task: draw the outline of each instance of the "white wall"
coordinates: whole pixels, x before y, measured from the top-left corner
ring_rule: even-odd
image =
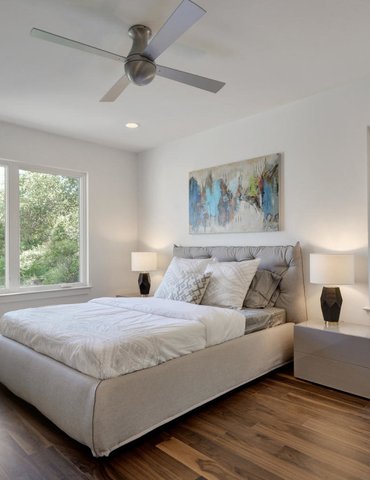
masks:
[[[310,252],[352,252],[356,253],[356,285],[341,288],[344,300],[341,319],[370,324],[370,319],[361,308],[368,304],[367,276],[367,127],[370,123],[370,81],[364,80],[352,85],[314,96],[263,114],[225,125],[144,153],[140,155],[139,184],[139,236],[141,248],[156,249],[162,252],[162,268],[169,260],[173,243],[188,245],[232,245],[291,244],[301,240],[304,253],[304,264],[309,318],[321,318],[319,299],[321,287],[309,284],[308,257]],[[282,182],[282,231],[273,233],[192,235],[188,234],[188,173],[193,170],[255,157],[282,151],[284,156]],[[158,274],[153,283],[160,281]]]
[[[21,161],[33,164],[71,169],[88,173],[89,236],[90,280],[92,287],[89,293],[77,297],[49,298],[42,300],[25,300],[18,296],[14,296],[14,302],[0,297],[0,314],[6,311],[35,305],[68,302],[85,301],[96,296],[112,295],[124,291],[132,291],[137,289],[137,275],[130,272],[130,251],[137,249],[137,193],[136,188],[137,162],[134,154],[104,147],[91,143],[75,140],[5,123],[0,123],[0,158]]]

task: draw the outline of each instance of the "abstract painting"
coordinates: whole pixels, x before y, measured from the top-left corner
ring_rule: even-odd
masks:
[[[281,154],[277,153],[270,155],[190,172],[189,177],[189,232],[193,234],[279,231],[279,193]]]

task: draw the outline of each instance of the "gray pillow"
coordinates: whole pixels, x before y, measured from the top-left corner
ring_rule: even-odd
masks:
[[[274,307],[277,301],[280,294],[280,288],[278,287],[273,294],[270,299],[266,307],[267,308],[269,308]]]
[[[276,273],[272,272],[268,270],[258,270],[255,275],[252,281],[244,301],[244,307],[249,308],[265,308],[269,303],[272,297],[277,290],[279,284],[281,280],[282,276]]]

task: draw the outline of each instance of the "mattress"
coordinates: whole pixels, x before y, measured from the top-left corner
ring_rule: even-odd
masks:
[[[253,332],[280,325],[286,322],[286,313],[285,309],[276,307],[269,308],[259,309],[254,309],[246,308],[238,311],[245,317],[245,335]]]
[[[0,333],[5,336],[97,379],[111,378],[154,366],[164,362],[231,339],[249,333],[283,323],[285,319],[285,310],[278,308],[237,310],[199,305],[154,298],[149,299],[137,298],[99,298],[83,304],[64,305],[24,309],[5,314],[0,321]]]

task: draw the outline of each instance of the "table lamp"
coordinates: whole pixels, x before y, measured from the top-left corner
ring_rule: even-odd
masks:
[[[342,303],[342,298],[340,290],[337,285],[348,285],[354,283],[354,256],[347,254],[310,254],[310,282],[316,284],[324,284],[321,296],[321,306],[323,317],[325,322],[338,322]]]
[[[141,296],[146,296],[150,293],[150,285],[151,285],[149,272],[157,269],[157,252],[131,252],[131,270],[133,271],[140,272],[138,279],[138,283]]]

